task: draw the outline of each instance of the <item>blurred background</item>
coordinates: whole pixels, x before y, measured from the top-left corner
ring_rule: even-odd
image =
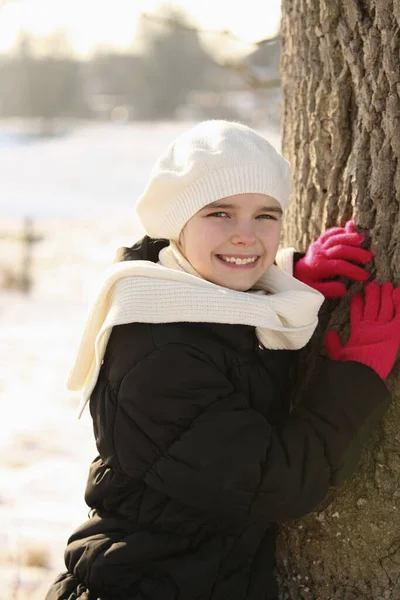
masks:
[[[43,599],[50,581],[64,568],[63,553],[68,535],[88,516],[83,497],[89,463],[96,454],[88,411],[77,421],[78,399],[64,388],[92,299],[119,246],[132,244],[142,233],[133,213],[135,202],[147,183],[152,165],[168,144],[181,132],[201,120],[211,118],[236,119],[255,128],[279,148],[281,97],[279,68],[280,56],[280,0],[253,0],[229,4],[216,0],[183,0],[166,4],[151,0],[0,0],[0,403],[0,600]]]

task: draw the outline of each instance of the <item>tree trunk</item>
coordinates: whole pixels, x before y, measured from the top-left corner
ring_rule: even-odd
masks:
[[[293,173],[292,203],[286,218],[285,244],[304,250],[325,228],[343,224],[353,216],[376,256],[368,268],[372,277],[400,285],[400,33],[400,0],[283,0],[282,31],[283,123],[283,152],[290,161]],[[377,427],[366,448],[356,474],[339,488],[332,489],[323,504],[313,513],[304,519],[282,526],[278,544],[278,571],[283,598],[323,600],[400,600],[400,371],[398,363],[387,382],[393,395],[393,403],[381,426]],[[349,297],[363,286],[350,285],[346,299],[325,302],[321,315],[320,328],[310,348],[304,353],[301,394],[312,378],[321,356],[322,336],[328,325],[340,331],[345,340]]]

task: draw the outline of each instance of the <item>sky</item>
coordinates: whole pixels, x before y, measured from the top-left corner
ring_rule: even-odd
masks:
[[[0,52],[9,51],[21,30],[29,31],[38,36],[47,36],[60,29],[65,30],[75,51],[82,55],[88,55],[97,46],[114,46],[124,48],[132,45],[135,33],[137,20],[141,12],[151,13],[161,4],[160,0],[0,0]],[[183,8],[197,21],[201,28],[215,30],[230,30],[233,34],[246,42],[252,42],[275,35],[279,26],[281,0],[247,0],[243,2],[234,2],[226,0],[173,0],[168,3]],[[207,38],[214,37],[207,34]]]

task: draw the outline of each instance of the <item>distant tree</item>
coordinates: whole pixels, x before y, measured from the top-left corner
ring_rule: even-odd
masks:
[[[144,50],[141,56],[142,60],[141,64],[132,75],[132,90],[139,117],[144,118],[173,118],[178,107],[184,104],[189,92],[203,88],[206,70],[213,62],[210,56],[202,46],[200,42],[198,32],[184,27],[189,23],[185,14],[172,8],[167,7],[160,10],[160,14],[166,21],[162,24],[143,18],[139,27],[138,34],[144,44]]]
[[[78,115],[82,110],[81,64],[71,56],[59,55],[51,50],[57,42],[55,36],[48,47],[47,54],[38,56],[34,51],[32,38],[25,34],[20,40],[16,57],[13,58],[8,66],[8,79],[12,84],[8,98],[8,102],[13,101],[13,113],[28,118],[37,118],[41,120],[43,129],[48,131],[56,118],[65,116]]]
[[[143,69],[143,57],[132,53],[108,52],[100,51],[95,54],[88,66],[87,72],[90,83],[89,86],[94,93],[101,94],[108,94],[116,96],[123,96],[129,104],[134,99],[137,92],[137,87],[134,82],[138,72]]]

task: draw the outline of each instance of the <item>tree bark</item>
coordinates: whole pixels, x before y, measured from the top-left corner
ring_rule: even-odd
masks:
[[[368,268],[372,278],[400,285],[400,10],[400,0],[282,0],[283,153],[290,161],[293,174],[292,202],[285,220],[285,243],[303,251],[326,228],[344,223],[353,217],[376,256]],[[400,369],[398,363],[387,381],[393,395],[393,403],[381,426],[377,427],[363,454],[357,473],[339,488],[332,489],[323,504],[305,519],[282,526],[278,542],[278,570],[282,598],[316,600],[400,600]],[[346,340],[349,297],[363,286],[353,283],[344,299],[325,302],[321,315],[320,327],[311,346],[304,353],[299,397],[303,394],[317,368],[323,349],[322,336],[327,326],[336,328]]]

